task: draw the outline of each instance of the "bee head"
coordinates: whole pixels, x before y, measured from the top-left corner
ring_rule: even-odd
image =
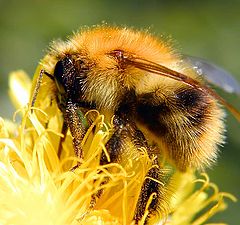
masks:
[[[70,91],[71,90],[72,82],[74,78],[74,74],[76,73],[76,69],[75,68],[72,59],[68,56],[62,59],[57,62],[54,71],[54,77],[58,92],[61,94],[64,94]]]
[[[57,89],[57,98],[59,103],[64,105],[66,101],[69,101],[78,102],[82,95],[82,91],[83,87],[82,83],[85,79],[86,73],[85,69],[80,67],[84,64],[81,60],[76,60],[76,57],[73,55],[67,55],[63,58],[58,60],[55,66],[54,71],[54,79]]]

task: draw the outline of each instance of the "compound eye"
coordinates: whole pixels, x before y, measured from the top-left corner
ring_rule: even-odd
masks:
[[[71,88],[72,82],[73,82],[76,71],[73,61],[70,56],[67,56],[61,60],[59,60],[56,64],[54,72],[54,75],[56,82],[57,87],[60,93],[64,93],[67,92],[68,89]]]
[[[58,61],[55,67],[54,72],[54,76],[56,83],[58,89],[60,93],[62,93],[66,92],[65,87],[64,77],[65,73],[64,65],[63,60],[59,60],[61,61]]]

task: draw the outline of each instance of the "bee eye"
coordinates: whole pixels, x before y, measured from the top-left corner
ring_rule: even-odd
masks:
[[[55,67],[54,74],[54,75],[56,82],[57,87],[60,93],[65,93],[71,86],[73,82],[73,78],[76,72],[76,69],[74,65],[73,60],[69,57],[68,56],[58,61]]]
[[[63,62],[61,59],[60,61],[58,61],[55,67],[54,74],[54,79],[55,77],[57,87],[60,93],[64,93],[66,90],[65,91],[65,86],[64,77],[65,71],[64,67]]]

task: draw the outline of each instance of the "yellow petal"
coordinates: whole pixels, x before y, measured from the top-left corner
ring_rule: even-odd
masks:
[[[15,71],[11,73],[10,72],[9,87],[10,87],[9,94],[12,101],[14,105],[17,109],[21,108],[27,105],[29,101],[30,92],[31,86],[31,81],[27,74],[24,71],[20,70],[19,71]]]

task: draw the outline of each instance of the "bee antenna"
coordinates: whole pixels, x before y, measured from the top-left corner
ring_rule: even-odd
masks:
[[[44,70],[43,69],[43,73],[52,80],[54,80],[54,76],[53,75],[49,73]]]
[[[221,102],[235,117],[239,122],[240,120],[240,113],[238,109],[237,109],[226,101],[213,90],[202,84],[196,80],[183,74],[176,71],[170,69],[164,66],[150,61],[145,59],[133,57],[131,58],[125,57],[124,59],[127,64],[143,70],[173,79],[184,83],[189,86],[190,86],[210,95]]]
[[[41,69],[38,77],[36,83],[33,93],[31,104],[31,114],[33,111],[32,107],[33,107],[36,101],[37,96],[39,92],[40,87],[42,80],[44,74],[52,80],[54,80],[54,76],[50,74],[43,69]]]

